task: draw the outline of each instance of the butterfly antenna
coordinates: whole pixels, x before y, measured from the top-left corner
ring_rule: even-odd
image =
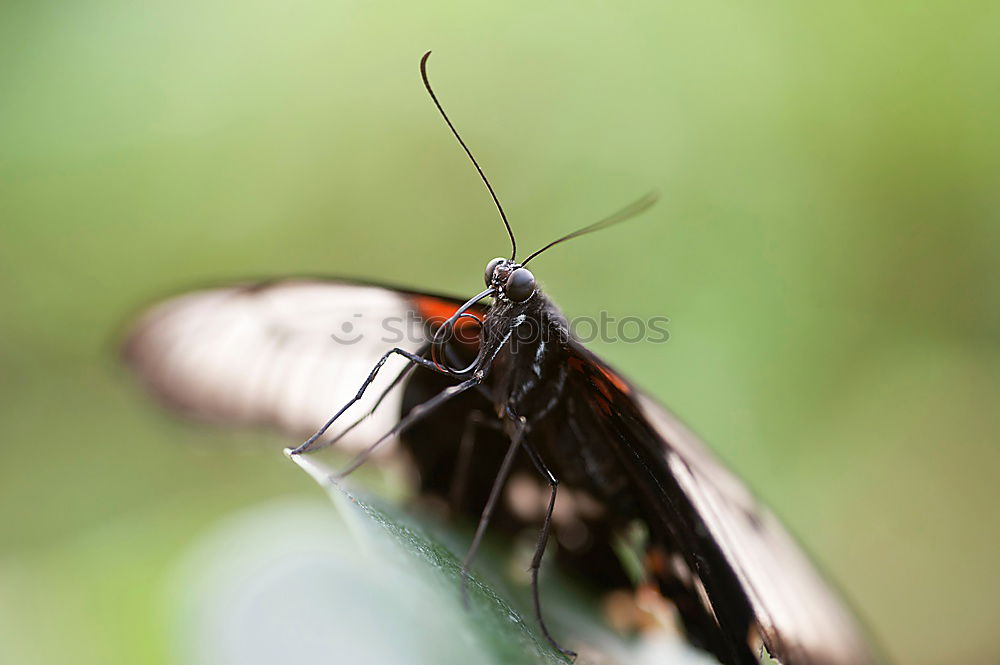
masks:
[[[420,60],[420,71],[423,82],[431,98],[450,129],[474,165],[487,188],[498,210],[510,239],[512,249],[511,262],[515,259],[517,250],[515,238],[505,213],[495,192],[479,164],[451,121],[438,100],[430,84],[426,69],[426,63],[432,51],[427,51]]]
[[[637,216],[651,207],[659,198],[659,193],[654,191],[648,193],[639,199],[613,214],[603,219],[575,231],[553,241],[528,256],[520,265],[525,265],[535,257],[556,245],[576,237],[607,228]]]

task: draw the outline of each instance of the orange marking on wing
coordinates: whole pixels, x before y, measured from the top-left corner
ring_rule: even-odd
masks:
[[[456,313],[459,306],[453,302],[431,296],[417,296],[412,297],[419,315],[424,318],[434,330]],[[454,322],[454,331],[457,341],[468,346],[476,346],[478,342],[478,329],[480,324],[475,320],[463,317]],[[466,310],[481,319],[486,315],[483,308],[474,306]]]
[[[580,371],[586,375],[589,381],[598,391],[604,400],[594,400],[595,405],[605,413],[611,413],[611,405],[613,398],[609,385],[604,376],[603,372],[596,374],[590,370],[591,365],[576,357],[569,358],[569,366],[575,371]]]
[[[609,381],[620,391],[624,394],[631,394],[631,388],[624,380],[609,369],[600,365],[599,368],[603,376]]]
[[[420,315],[431,323],[439,325],[455,314],[459,306],[452,302],[430,296],[414,296],[414,302]],[[467,318],[462,318],[455,322],[455,328],[459,329],[471,326],[479,326],[476,322]],[[481,318],[485,315],[481,307],[472,307],[467,311]]]

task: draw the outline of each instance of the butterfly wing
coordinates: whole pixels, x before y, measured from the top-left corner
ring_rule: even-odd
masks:
[[[355,394],[382,355],[395,346],[414,353],[428,340],[431,325],[453,313],[461,301],[453,298],[347,281],[305,279],[207,289],[180,295],[156,305],[140,317],[126,341],[124,356],[145,385],[167,405],[192,416],[225,424],[266,425],[300,438],[310,435]],[[340,445],[357,449],[386,432],[399,419],[401,399],[399,390],[390,393],[373,416],[361,423]],[[358,416],[369,410],[406,364],[400,356],[391,357],[362,399],[346,416]]]
[[[756,654],[760,645],[784,665],[865,665],[876,661],[870,647],[850,613],[780,523],[677,417],[629,384],[593,354],[574,342],[567,347],[575,384],[567,392],[567,400],[581,402],[575,410],[595,414],[588,431],[595,432],[589,445],[610,445],[638,493],[641,510],[653,536],[652,546],[668,563],[655,572],[664,590],[674,597],[689,633],[726,663],[757,662]]]
[[[728,663],[756,663],[754,639],[785,665],[864,665],[875,660],[850,615],[780,524],[683,424],[581,346],[571,341],[563,350],[567,378],[560,408],[545,425],[553,432],[568,433],[596,471],[636,489],[640,513],[653,534],[652,549],[662,548],[673,564],[653,571],[666,595],[672,597],[693,639]],[[353,396],[380,357],[394,345],[413,352],[426,343],[435,321],[449,317],[462,302],[458,299],[352,282],[325,280],[288,280],[266,284],[234,286],[193,292],[162,302],[142,316],[127,340],[125,357],[145,384],[168,405],[192,415],[222,423],[268,425],[295,436],[308,436]],[[389,394],[376,413],[344,438],[342,446],[360,448],[390,428],[405,408],[402,395],[415,385]],[[355,416],[366,413],[404,365],[399,359],[385,368],[353,411]],[[444,423],[454,431],[461,427],[455,414]]]

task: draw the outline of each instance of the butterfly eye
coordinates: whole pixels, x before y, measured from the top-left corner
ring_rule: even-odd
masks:
[[[490,261],[487,265],[485,272],[485,282],[486,286],[491,286],[494,274],[498,266],[505,262],[504,258],[499,257]]]
[[[516,302],[522,302],[527,300],[534,293],[535,287],[535,279],[532,273],[528,270],[524,268],[518,268],[511,273],[507,279],[505,290],[507,297]]]

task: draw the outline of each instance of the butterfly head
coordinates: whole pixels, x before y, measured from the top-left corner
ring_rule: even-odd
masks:
[[[498,257],[492,260],[487,264],[484,277],[486,286],[494,289],[497,297],[517,303],[525,302],[531,298],[536,291],[536,281],[534,276],[530,271],[519,264],[508,259]]]

